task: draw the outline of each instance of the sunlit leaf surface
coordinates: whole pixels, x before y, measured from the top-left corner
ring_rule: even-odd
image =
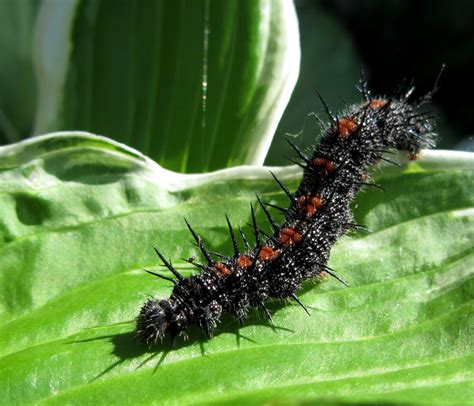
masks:
[[[167,172],[137,152],[107,139],[80,133],[54,134],[0,149],[0,397],[5,404],[57,403],[204,404],[217,403],[254,404],[292,400],[406,403],[410,402],[470,404],[473,392],[472,351],[474,247],[473,154],[443,152],[429,153],[403,170],[376,170],[377,179],[388,191],[365,191],[354,204],[357,220],[370,228],[373,233],[345,236],[333,249],[330,263],[351,286],[347,289],[333,280],[306,285],[300,299],[310,308],[310,318],[294,303],[273,302],[270,307],[277,328],[271,329],[263,315],[255,312],[243,327],[229,318],[224,319],[215,338],[208,342],[199,330],[191,330],[190,339],[170,351],[169,340],[150,350],[134,342],[134,319],[147,296],[167,297],[171,285],[143,272],[141,268],[161,269],[151,247],[155,244],[186,274],[194,272],[179,259],[197,254],[183,220],[184,215],[217,251],[230,249],[223,214],[227,212],[233,223],[245,226],[255,191],[274,204],[285,204],[284,198],[264,168],[235,168],[208,175],[192,176]],[[293,168],[276,168],[279,175],[293,189],[301,175]]]

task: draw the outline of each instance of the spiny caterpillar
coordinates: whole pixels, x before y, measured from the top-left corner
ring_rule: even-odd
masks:
[[[303,179],[294,194],[272,173],[275,180],[290,201],[288,209],[265,203],[257,196],[258,202],[269,221],[273,233],[267,235],[257,224],[253,205],[251,211],[255,246],[251,247],[244,233],[239,229],[245,249],[241,250],[236,238],[236,233],[227,215],[227,224],[234,251],[232,257],[212,252],[205,247],[201,238],[185,219],[187,225],[205,260],[204,264],[196,263],[192,258],[188,261],[200,269],[200,273],[186,278],[181,275],[155,247],[156,253],[175,278],[147,271],[174,284],[171,296],[165,300],[148,300],[142,307],[137,320],[137,340],[151,346],[169,334],[173,344],[177,336],[186,336],[186,329],[193,324],[197,325],[211,338],[224,311],[229,313],[243,323],[252,307],[261,307],[271,322],[272,317],[265,303],[272,299],[293,299],[307,312],[306,308],[296,295],[303,282],[328,274],[345,284],[327,264],[331,248],[338,239],[351,229],[365,228],[355,222],[349,205],[363,186],[383,188],[369,180],[368,169],[380,161],[394,163],[383,155],[396,150],[406,151],[412,159],[423,149],[434,145],[433,123],[430,113],[420,112],[419,108],[430,101],[437,88],[438,76],[433,89],[420,99],[409,102],[414,87],[404,91],[400,88],[394,97],[372,97],[365,79],[361,78],[358,88],[363,98],[362,104],[348,107],[341,116],[334,116],[320,95],[321,101],[330,120],[329,124],[321,123],[323,130],[321,141],[309,155],[289,141],[298,156],[297,164],[303,167]],[[285,217],[281,225],[270,214],[268,207],[282,211]]]

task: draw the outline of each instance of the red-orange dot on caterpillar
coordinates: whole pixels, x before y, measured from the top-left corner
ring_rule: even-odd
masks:
[[[313,160],[313,164],[316,169],[320,172],[326,174],[331,172],[335,170],[335,165],[333,161],[323,158],[317,158]]]
[[[369,101],[369,107],[373,109],[378,109],[384,107],[388,102],[387,100],[381,99],[373,99]]]
[[[278,257],[279,253],[278,251],[269,246],[265,246],[261,248],[259,255],[259,259],[264,260],[262,261],[267,261],[275,258]]]
[[[347,137],[354,133],[356,131],[358,127],[357,123],[353,120],[349,118],[345,117],[343,117],[339,119],[337,124],[334,129],[338,137],[342,139]]]
[[[224,277],[230,275],[232,272],[226,265],[220,262],[218,262],[212,268],[215,275],[219,277]]]
[[[324,204],[324,202],[321,196],[317,195],[318,196],[313,196],[310,194],[308,195],[310,196],[309,201],[310,203],[316,210],[321,208]]]
[[[278,241],[283,245],[290,245],[298,242],[301,240],[302,236],[292,228],[282,228],[280,231],[279,235],[279,239]]]
[[[319,209],[323,207],[323,200],[320,195],[314,196],[310,193],[305,196],[301,196],[298,200],[298,204],[300,209],[309,217],[312,217]]]
[[[251,257],[244,255],[242,255],[237,258],[237,265],[242,268],[247,268],[251,266],[253,262],[252,258],[249,258]]]

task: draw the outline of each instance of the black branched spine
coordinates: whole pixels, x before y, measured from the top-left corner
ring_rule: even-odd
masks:
[[[189,325],[196,324],[211,338],[223,312],[231,313],[242,323],[252,307],[261,307],[271,322],[271,315],[265,304],[270,299],[291,299],[307,310],[296,294],[304,281],[328,274],[345,284],[327,264],[332,245],[350,229],[365,229],[355,222],[349,205],[361,187],[382,188],[368,179],[368,168],[382,160],[391,161],[384,154],[397,150],[406,151],[412,159],[423,149],[434,145],[432,121],[426,114],[418,110],[420,106],[430,101],[433,92],[414,102],[408,102],[412,89],[391,98],[371,96],[365,81],[361,81],[360,90],[364,99],[360,105],[352,106],[336,117],[322,100],[330,122],[325,128],[320,144],[308,156],[289,140],[290,145],[295,151],[304,170],[303,180],[294,194],[273,174],[275,180],[289,198],[289,208],[276,207],[264,202],[257,196],[257,201],[267,218],[272,231],[271,235],[264,234],[255,220],[255,207],[251,206],[252,226],[256,243],[253,248],[239,228],[245,249],[241,250],[236,238],[236,231],[226,215],[227,223],[234,252],[232,257],[208,251],[201,238],[186,220],[188,227],[206,262],[202,264],[191,261],[202,272],[187,278],[181,276],[155,247],[157,254],[174,278],[150,272],[155,275],[173,282],[174,286],[171,296],[165,300],[149,300],[143,305],[137,320],[137,336],[139,341],[152,346],[169,334],[173,341],[178,335],[185,335]],[[276,222],[267,207],[273,207],[284,213],[285,218],[281,225]]]

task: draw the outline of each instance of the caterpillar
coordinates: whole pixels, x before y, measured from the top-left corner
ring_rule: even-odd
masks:
[[[347,107],[341,115],[334,115],[323,98],[319,95],[329,122],[321,122],[322,135],[319,143],[309,155],[288,139],[297,156],[295,163],[303,167],[303,178],[294,194],[272,173],[273,177],[290,202],[287,209],[263,202],[257,194],[257,201],[269,221],[272,233],[265,233],[256,223],[255,208],[251,204],[251,216],[255,243],[252,247],[239,227],[244,249],[240,247],[236,237],[237,233],[226,214],[227,225],[234,252],[229,256],[209,251],[201,238],[185,218],[186,224],[206,262],[198,263],[193,259],[187,260],[201,272],[187,278],[180,274],[155,246],[156,253],[173,277],[145,270],[152,275],[172,282],[174,286],[169,299],[150,299],[143,305],[137,318],[137,340],[151,347],[168,335],[173,345],[178,336],[187,337],[186,331],[190,325],[197,325],[211,339],[224,312],[234,315],[242,324],[247,317],[250,309],[260,306],[272,323],[272,316],[265,302],[274,299],[292,299],[308,312],[296,294],[304,282],[327,274],[346,284],[327,264],[331,248],[338,239],[352,229],[365,229],[354,221],[350,204],[361,187],[384,188],[370,180],[367,169],[381,161],[397,164],[385,155],[396,150],[406,151],[414,160],[421,149],[434,146],[433,117],[429,112],[420,111],[420,107],[430,102],[437,87],[439,74],[433,90],[411,102],[414,86],[404,90],[402,85],[392,97],[373,97],[363,75],[357,87],[363,99],[360,104]],[[284,220],[278,225],[269,209],[278,210],[284,214]]]

